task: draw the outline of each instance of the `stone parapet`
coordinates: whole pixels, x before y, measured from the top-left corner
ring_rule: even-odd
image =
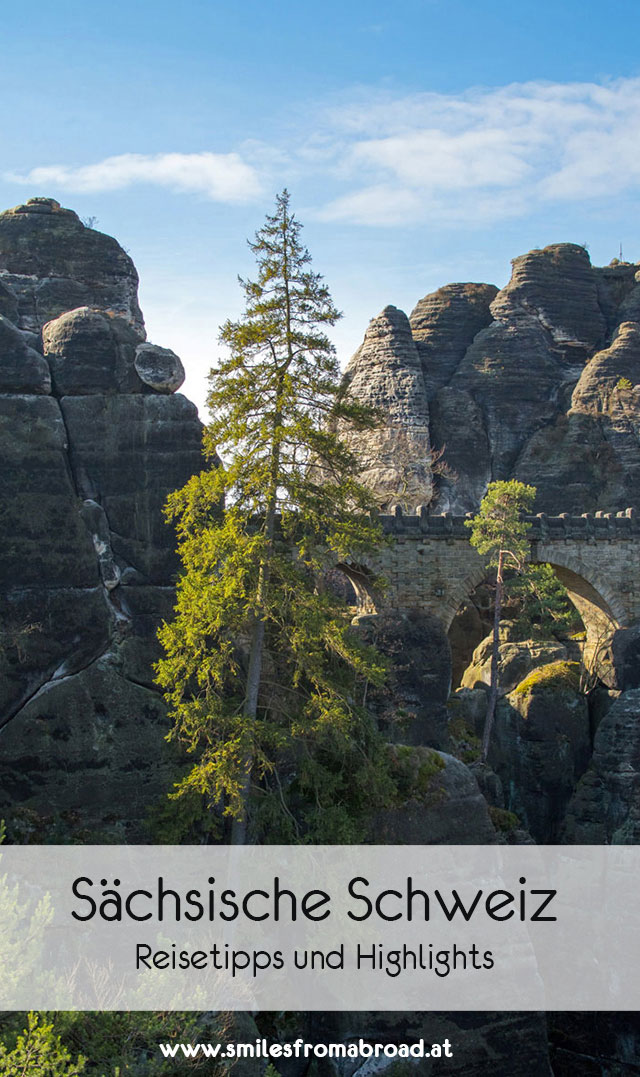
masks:
[[[566,513],[554,516],[543,513],[535,515],[525,515],[521,518],[530,525],[528,535],[531,542],[556,540],[607,541],[618,538],[640,537],[640,516],[634,508],[628,508],[616,513],[597,512],[593,514],[573,515]],[[469,529],[465,524],[474,518],[474,514],[456,515],[447,513],[440,515],[430,515],[424,507],[411,514],[405,514],[400,506],[396,506],[391,513],[378,515],[378,519],[385,534],[395,534],[422,540],[426,538],[448,540],[469,538]]]

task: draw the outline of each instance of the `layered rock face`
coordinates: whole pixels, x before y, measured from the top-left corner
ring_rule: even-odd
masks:
[[[390,670],[382,687],[371,687],[367,696],[367,706],[387,742],[408,745],[421,745],[439,749],[447,748],[447,702],[451,687],[451,652],[446,633],[436,617],[414,610],[407,612],[393,611],[377,615],[373,622],[372,630],[364,635],[388,660]]]
[[[515,813],[537,843],[558,843],[565,813],[577,783],[587,767],[591,753],[590,727],[587,700],[570,677],[565,675],[566,662],[554,662],[541,668],[525,680],[499,704],[489,757],[490,765],[500,778],[505,792],[505,808]]]
[[[163,739],[168,725],[163,705],[152,684],[156,626],[172,610],[175,538],[161,516],[165,497],[201,468],[201,427],[195,407],[176,391],[185,376],[179,359],[171,352],[146,343],[134,265],[115,240],[84,226],[76,215],[49,199],[37,199],[0,215],[0,443],[2,453],[0,535],[0,625],[0,811],[21,838],[77,830],[96,839],[112,834],[139,840],[147,803],[167,787],[169,760]]]
[[[96,307],[124,317],[144,340],[144,324],[137,297],[138,276],[131,259],[114,239],[84,226],[75,212],[63,208],[53,199],[35,198],[0,215],[0,304],[8,308],[0,311],[24,329],[38,333],[44,324],[68,310],[84,306]]]
[[[429,452],[418,455],[419,445],[412,442],[412,474],[420,477],[411,499],[404,496],[407,485],[392,475],[378,444],[385,435],[363,438],[364,478],[372,484],[385,508],[394,500],[408,507],[430,502],[431,511],[462,513],[476,510],[489,482],[514,477],[538,487],[537,511],[581,513],[598,510],[619,511],[640,501],[640,432],[638,422],[640,371],[640,271],[637,265],[622,263],[603,268],[592,268],[586,249],[572,244],[558,244],[515,258],[510,283],[499,292],[487,284],[449,284],[421,300],[410,316],[411,339],[388,334],[383,361],[368,340],[394,310],[394,325],[401,323],[401,313],[390,308],[374,320],[346,373],[350,391],[360,399],[375,402],[388,417],[386,437],[397,441],[425,423],[424,396],[428,401],[427,432],[421,436]],[[400,410],[387,374],[393,368],[395,382],[410,378],[412,387]],[[417,373],[416,352],[422,377]]]
[[[564,830],[564,839],[571,844],[637,844],[640,840],[640,733],[638,719],[640,711],[640,689],[635,688],[622,693],[602,720],[597,730],[590,765],[577,787],[569,805]]]
[[[461,283],[448,285],[426,296],[417,303],[410,316],[411,329],[421,361],[428,396],[431,400],[438,390],[448,384],[463,358],[470,343],[480,331],[488,326],[492,320],[491,304],[498,293],[496,286],[484,284]]]
[[[421,503],[429,504],[433,493],[427,395],[420,358],[406,314],[389,305],[369,325],[363,343],[350,362],[345,377],[351,395],[363,404],[379,410],[384,420],[373,429],[356,435],[348,434],[347,439],[362,462],[362,481],[376,492],[381,506],[387,508],[398,502],[410,511]]]

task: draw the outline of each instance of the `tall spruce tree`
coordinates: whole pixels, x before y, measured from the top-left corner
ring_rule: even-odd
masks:
[[[327,569],[348,556],[362,558],[380,541],[368,491],[358,482],[356,458],[334,431],[373,425],[374,414],[343,395],[335,350],[324,331],[341,317],[300,239],[301,226],[292,213],[286,189],[277,197],[275,210],[249,244],[259,266],[256,280],[239,280],[245,295],[245,313],[221,327],[220,338],[228,354],[210,374],[209,408],[212,418],[205,435],[205,449],[212,466],[169,497],[166,514],[176,522],[182,566],[175,616],[158,634],[166,655],[157,665],[157,679],[169,702],[174,723],[172,734],[196,755],[196,761],[173,795],[197,791],[232,818],[231,843],[245,843],[252,787],[272,779],[285,812],[294,818],[277,766],[282,756],[294,759],[299,797],[310,796],[321,810],[324,797],[312,762],[328,751],[332,758],[368,757],[359,701],[365,682],[383,677],[382,661],[352,631],[346,605],[323,583]],[[327,812],[338,794],[338,786],[328,781]]]
[[[531,525],[522,519],[522,513],[532,506],[536,493],[536,488],[515,480],[490,482],[477,515],[465,523],[471,530],[471,543],[481,555],[487,556],[488,563],[496,568],[496,584],[491,664],[490,685],[482,743],[482,761],[486,763],[497,702],[499,685],[499,634],[504,592],[504,571],[508,566],[520,574],[524,570],[530,547],[526,537]]]

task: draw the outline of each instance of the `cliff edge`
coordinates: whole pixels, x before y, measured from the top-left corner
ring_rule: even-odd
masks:
[[[185,376],[176,354],[147,343],[137,296],[138,277],[133,262],[114,239],[83,225],[77,215],[51,199],[37,198],[0,215],[0,487],[0,685],[0,815],[11,806],[8,819],[19,840],[64,840],[69,829],[89,840],[141,840],[147,804],[169,787],[169,754],[163,739],[168,727],[163,701],[152,685],[156,625],[171,612],[176,565],[174,536],[161,515],[165,497],[201,468],[201,427],[195,406],[176,391]]]

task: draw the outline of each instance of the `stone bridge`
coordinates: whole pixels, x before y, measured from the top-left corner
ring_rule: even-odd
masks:
[[[489,573],[486,562],[471,545],[465,521],[473,516],[431,516],[423,509],[414,515],[405,515],[399,507],[392,514],[379,516],[384,532],[392,540],[383,546],[370,566],[347,564],[339,565],[353,584],[361,608],[372,612],[381,608],[416,609],[434,614],[448,630],[457,611]],[[530,561],[536,563],[550,563],[583,619],[591,645],[617,627],[627,627],[640,618],[640,520],[632,508],[622,512],[551,516],[543,514],[523,517],[529,523]],[[381,596],[371,586],[371,570],[387,579],[387,589]]]

